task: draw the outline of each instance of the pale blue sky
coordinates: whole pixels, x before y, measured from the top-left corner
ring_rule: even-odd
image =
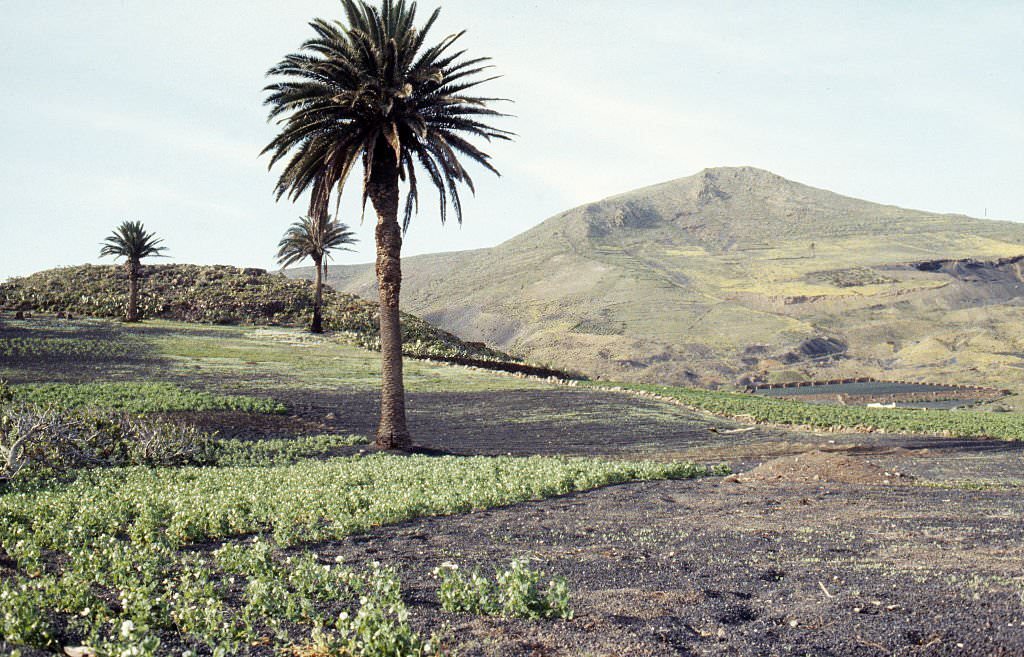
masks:
[[[504,78],[489,85],[488,93],[515,99],[506,127],[520,134],[516,142],[492,147],[502,179],[480,170],[477,198],[466,202],[464,226],[440,226],[433,209],[421,212],[407,238],[405,254],[493,246],[570,206],[721,165],[756,165],[795,180],[860,198],[928,210],[1024,220],[1024,2],[766,2],[446,0],[438,36],[465,27],[470,55],[491,55]],[[273,134],[261,105],[264,71],[307,38],[309,18],[341,16],[337,0],[89,0],[0,0],[0,82],[4,98],[0,113],[0,279],[54,266],[97,262],[98,242],[123,219],[140,219],[166,239],[173,261],[270,267],[280,233],[306,209],[272,199],[273,178],[257,154]],[[372,217],[361,226],[355,203],[345,203],[342,219],[355,225],[363,242],[358,253],[340,255],[338,262],[366,262],[372,258]],[[425,0],[421,12],[437,5]]]

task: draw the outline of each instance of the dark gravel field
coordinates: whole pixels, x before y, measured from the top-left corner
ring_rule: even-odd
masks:
[[[315,548],[327,559],[340,554],[350,561],[377,560],[401,564],[416,617],[424,628],[450,624],[461,655],[472,656],[812,655],[816,656],[961,655],[1024,655],[1024,526],[1019,522],[1024,506],[1020,491],[966,491],[907,486],[813,485],[705,480],[624,485],[585,494],[464,516],[423,520]],[[536,566],[568,578],[577,616],[571,621],[509,621],[443,612],[437,607],[431,570],[445,560],[488,571],[522,555],[531,555]]]

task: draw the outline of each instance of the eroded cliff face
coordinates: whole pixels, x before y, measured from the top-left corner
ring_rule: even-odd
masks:
[[[980,299],[986,298],[1008,300],[1024,296],[1024,255],[1008,258],[1000,258],[996,260],[977,260],[973,259],[953,260],[931,260],[910,265],[916,270],[943,275],[976,290]]]

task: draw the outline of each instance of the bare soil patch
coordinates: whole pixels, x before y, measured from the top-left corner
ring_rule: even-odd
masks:
[[[767,461],[748,471],[733,477],[732,481],[742,482],[769,481],[792,483],[837,483],[885,485],[899,483],[909,483],[911,479],[909,475],[894,468],[889,471],[862,458],[833,452],[814,450],[790,456],[780,457]]]
[[[1024,655],[1024,527],[1016,520],[1024,510],[1024,500],[1017,492],[948,490],[852,484],[791,485],[787,482],[754,481],[743,485],[716,480],[630,484],[579,495],[456,517],[426,519],[315,547],[325,560],[340,555],[351,561],[381,560],[400,564],[416,622],[426,630],[449,624],[453,644],[464,657],[563,656],[792,655],[877,657],[895,655]],[[522,556],[532,557],[535,566],[568,578],[577,616],[571,621],[518,621],[443,612],[439,607],[430,570],[446,560],[489,574],[495,566]]]

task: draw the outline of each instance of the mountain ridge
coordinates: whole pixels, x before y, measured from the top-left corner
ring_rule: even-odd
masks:
[[[405,258],[404,306],[466,339],[484,341],[519,354],[610,378],[719,386],[761,380],[847,375],[919,377],[960,375],[953,349],[919,345],[956,343],[949,331],[969,327],[935,314],[1008,305],[983,334],[995,341],[1007,339],[1007,322],[1016,321],[1013,274],[1000,270],[996,275],[1009,277],[997,295],[945,271],[923,272],[912,265],[927,261],[968,259],[995,260],[1024,254],[1024,224],[915,210],[861,200],[802,184],[754,167],[719,167],[569,209],[492,248]],[[375,286],[371,266],[332,268],[329,280],[340,289],[371,297]],[[987,347],[961,367],[969,378],[997,360],[1004,383],[1020,378],[1010,359]],[[792,360],[806,342],[819,338],[839,341],[848,349],[827,362]],[[912,347],[937,355],[934,365],[900,352]],[[888,354],[879,348],[879,339],[899,346]],[[906,312],[906,322],[882,314]],[[1015,342],[1002,351],[1015,353]]]

